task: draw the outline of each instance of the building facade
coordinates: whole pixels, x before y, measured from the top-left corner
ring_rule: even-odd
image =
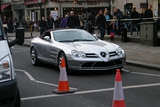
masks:
[[[145,9],[148,7],[146,1],[151,5],[153,6],[153,11],[154,11],[160,12],[159,10],[160,4],[160,0],[3,0],[3,2],[1,4],[2,16],[11,17],[15,17],[20,21],[24,19],[28,21],[32,21],[35,22],[41,19],[41,18],[43,15],[46,19],[51,13],[54,18],[57,16],[61,16],[64,17],[66,13],[72,10],[76,13],[74,14],[83,14],[86,18],[88,13],[88,12],[92,12],[95,16],[97,14],[100,9],[105,9],[103,8],[110,7],[111,9],[111,15],[113,12],[113,10],[115,7],[121,10],[122,12],[131,11],[133,7],[136,7],[139,13],[141,8]]]

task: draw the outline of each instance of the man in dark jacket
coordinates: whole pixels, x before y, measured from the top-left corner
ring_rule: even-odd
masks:
[[[48,25],[48,29],[53,29],[54,18],[53,20],[52,15],[49,15],[49,18],[47,20]]]
[[[137,32],[137,36],[138,34],[138,27],[139,19],[136,18],[139,18],[139,13],[137,12],[135,7],[134,7],[132,12],[131,15],[132,22],[131,23],[131,28],[130,31],[132,36],[133,28],[135,28]]]
[[[145,11],[144,16],[146,18],[153,18],[153,11],[151,10],[152,6],[153,5],[149,5],[147,10]],[[146,21],[153,21],[153,19],[146,19]]]
[[[75,16],[74,17],[74,12],[72,11],[71,10],[70,15],[67,20],[67,28],[76,28],[77,24],[77,20]]]
[[[44,33],[43,32],[47,30],[47,22],[43,16],[42,18],[39,25],[40,27],[40,35]]]

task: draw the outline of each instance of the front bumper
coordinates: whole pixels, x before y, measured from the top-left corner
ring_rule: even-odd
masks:
[[[15,103],[16,99],[17,95],[16,97],[17,93],[17,88],[18,90],[17,85],[17,80],[15,79],[13,80],[1,83],[0,84],[0,107],[2,106],[3,107],[12,107]]]
[[[105,62],[103,61],[84,61],[72,60],[68,60],[68,68],[71,70],[108,70],[112,69],[123,68],[126,63],[126,59],[124,58],[119,58],[121,59],[116,59]]]

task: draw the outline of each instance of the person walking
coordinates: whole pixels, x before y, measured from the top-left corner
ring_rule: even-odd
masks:
[[[12,33],[13,31],[13,26],[14,24],[12,23],[15,23],[15,19],[14,21],[11,16],[8,20],[8,33]],[[16,31],[17,26],[14,30]],[[16,22],[17,22],[17,21],[16,20]],[[14,27],[15,27],[15,26],[14,25]]]
[[[150,9],[152,9],[152,5],[149,5],[147,10],[145,11],[144,16],[146,18],[153,18],[153,11]],[[153,19],[146,19],[146,21],[153,21]]]
[[[112,19],[112,15],[110,14],[109,13],[107,9],[105,9],[104,14],[104,15],[106,19],[107,26],[109,26],[110,22],[111,21],[108,21]],[[107,33],[109,36],[111,29],[110,27],[107,27]]]
[[[2,20],[3,26],[6,34],[7,36],[8,28],[8,21],[5,15],[3,20],[3,22]]]
[[[53,15],[49,15],[48,20],[47,18],[48,29],[53,29],[53,26],[54,20],[52,16]]]
[[[60,27],[62,28],[66,28],[67,24],[68,15],[66,13],[65,18],[64,17],[60,23]]]
[[[47,29],[47,20],[46,22],[45,17],[42,17],[42,18],[39,25],[40,27],[40,35],[42,35],[44,31],[48,30]]]
[[[88,33],[89,31],[92,35],[94,28],[94,21],[95,19],[91,12],[89,12],[89,15],[87,20],[88,28]]]
[[[70,14],[69,18],[68,16],[67,24],[67,28],[76,28],[77,24],[77,20],[75,16],[74,15],[74,11],[71,11]]]
[[[132,36],[133,32],[133,27],[136,31],[138,36],[138,26],[139,20],[136,18],[140,18],[139,13],[137,12],[135,7],[134,7],[132,12],[131,15],[131,19],[133,19],[131,23],[131,28],[130,31]]]
[[[103,40],[104,38],[106,25],[106,19],[103,13],[103,10],[99,10],[99,15],[96,20],[96,25],[98,28],[100,32],[100,39]]]

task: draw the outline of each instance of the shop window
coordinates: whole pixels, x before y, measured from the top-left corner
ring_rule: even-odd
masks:
[[[144,8],[142,9],[146,10],[148,6],[147,3],[140,3],[140,8]]]
[[[129,11],[131,13],[132,12],[133,4],[134,3],[126,3],[126,5],[124,5],[124,8],[125,12],[124,10],[125,13]]]

